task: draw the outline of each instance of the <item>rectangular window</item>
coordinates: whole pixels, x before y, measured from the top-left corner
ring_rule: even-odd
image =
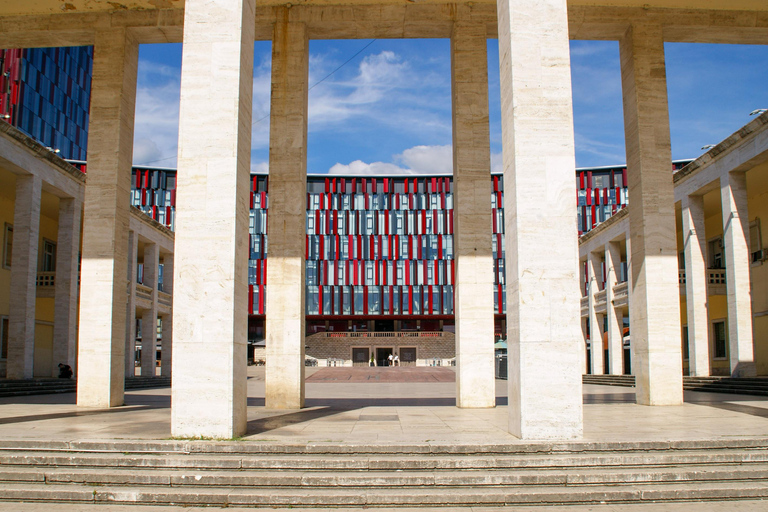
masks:
[[[3,267],[7,269],[11,269],[12,258],[13,236],[13,225],[6,223],[4,232]]]
[[[684,325],[682,328],[682,352],[684,361],[689,359],[689,348],[688,329],[688,325]]]
[[[0,318],[0,359],[7,359],[8,343],[9,317],[4,316]]]
[[[56,258],[56,243],[49,240],[43,239],[43,249],[40,262],[41,263],[40,268],[40,272],[55,272]]]
[[[723,320],[712,322],[713,341],[714,349],[714,359],[723,359],[727,358],[726,322]]]
[[[709,266],[710,269],[725,269],[725,263],[723,245],[722,238],[717,238],[708,242]]]
[[[759,263],[763,261],[763,253],[760,224],[760,219],[756,218],[754,221],[750,222],[749,239],[749,248],[751,256],[750,261],[753,263]]]

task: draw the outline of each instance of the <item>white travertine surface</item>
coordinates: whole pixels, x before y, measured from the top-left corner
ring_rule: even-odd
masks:
[[[662,27],[650,24],[636,24],[631,26],[620,42],[629,196],[629,214],[631,245],[630,303],[632,356],[632,370],[636,377],[638,403],[646,405],[678,405],[682,403],[682,377],[678,278],[673,186],[665,62]]]
[[[309,46],[305,24],[290,21],[290,9],[278,9],[278,20],[275,25],[272,47],[272,83],[270,139],[269,214],[268,222],[269,264],[267,268],[266,325],[266,344],[265,405],[271,409],[297,409],[304,406],[305,308],[305,244],[308,72]]]
[[[567,13],[565,0],[534,2],[526,0],[498,0],[498,11],[503,159],[504,163],[509,381],[509,431],[522,439],[552,439],[575,438],[582,436],[581,362],[583,342],[580,331],[577,234],[575,229],[576,217],[573,200],[576,194],[573,172],[575,167]]]
[[[97,32],[95,39],[88,155],[88,184],[85,191],[80,296],[77,403],[81,406],[110,407],[124,404],[126,287],[129,209],[138,50],[137,41],[122,27]]]
[[[143,285],[152,289],[150,307],[142,312],[141,331],[142,335],[141,376],[155,376],[156,358],[157,321],[158,313],[158,288],[159,266],[159,248],[157,244],[148,243],[144,245],[143,264]]]
[[[618,242],[610,242],[605,245],[606,291],[606,315],[609,361],[609,373],[613,375],[623,375],[623,317],[620,309],[615,308],[613,304],[614,292],[614,288],[618,283],[618,270],[621,266],[621,257],[620,246]]]
[[[254,0],[187,0],[185,8],[179,131],[179,176],[176,216],[173,325],[174,341],[172,404],[172,435],[231,438],[244,433],[246,426],[246,381],[248,225],[254,23]]]
[[[493,254],[488,229],[492,222],[489,200],[490,155],[488,94],[487,39],[485,23],[458,20],[454,25],[451,43],[453,135],[453,174],[455,226],[454,231],[454,252],[456,256],[455,298],[456,350],[456,398],[458,407],[495,407],[494,354]],[[471,17],[470,7],[460,7],[459,20],[465,20]]]
[[[161,362],[161,375],[164,377],[172,375],[173,334],[173,307],[171,307],[171,313],[162,316]],[[174,254],[167,253],[163,255],[163,292],[173,296]]]
[[[733,377],[755,377],[756,371],[754,359],[750,275],[749,228],[746,176],[745,172],[727,172],[721,176],[720,183],[726,275],[726,287],[728,307],[728,330],[730,369]]]
[[[51,377],[58,377],[58,363],[68,364],[76,373],[76,347],[77,325],[78,283],[82,202],[81,198],[60,198],[59,203],[59,211],[56,256],[54,323],[53,356],[52,373]]]
[[[127,290],[126,320],[125,361],[125,373],[126,377],[135,377],[135,371],[136,310],[136,287],[138,268],[138,250],[139,236],[136,231],[129,230],[128,237],[128,269],[127,273],[128,277]]]
[[[681,207],[684,254],[686,283],[685,282],[687,317],[689,357],[689,376],[710,376],[710,367],[708,317],[707,304],[708,300],[707,291],[706,239],[703,197],[698,195],[687,195],[682,198]]]
[[[588,270],[589,276],[588,295],[589,311],[590,341],[591,374],[596,375],[601,375],[605,373],[604,358],[603,335],[603,315],[596,312],[597,294],[601,291],[600,286],[602,267],[602,251],[600,252],[590,252],[588,256]]]
[[[35,334],[36,282],[38,263],[38,253],[42,183],[41,179],[36,175],[17,175],[16,183],[13,229],[13,241],[11,266],[9,324],[6,377],[10,379],[29,379],[33,377]]]

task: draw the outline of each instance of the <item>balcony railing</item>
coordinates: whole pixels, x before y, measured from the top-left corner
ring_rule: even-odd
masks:
[[[172,297],[170,294],[160,291],[158,293],[158,302],[159,304],[164,306],[171,307],[172,303]]]
[[[38,272],[36,278],[36,287],[49,287],[53,288],[55,285],[55,272]]]
[[[589,313],[588,309],[589,307],[589,302],[588,297],[582,297],[580,302],[581,316],[583,317],[587,317]]]
[[[628,304],[628,284],[625,280],[625,282],[620,283],[613,287],[613,305],[617,307],[624,306]]]
[[[323,332],[314,334],[313,336],[324,338],[340,338],[344,337],[361,338],[385,337],[396,338],[441,338],[445,336],[445,332],[441,331],[416,331],[412,332]]]
[[[152,301],[152,295],[153,289],[149,287],[145,286],[141,284],[136,284],[136,297],[150,301]]]
[[[601,313],[605,313],[607,308],[606,290],[605,289],[596,293],[595,298],[595,302],[594,306],[596,312]]]

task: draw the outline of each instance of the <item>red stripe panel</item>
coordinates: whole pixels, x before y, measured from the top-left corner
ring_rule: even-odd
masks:
[[[248,288],[248,310],[249,314],[253,314],[254,313],[253,308],[253,285],[249,285]]]

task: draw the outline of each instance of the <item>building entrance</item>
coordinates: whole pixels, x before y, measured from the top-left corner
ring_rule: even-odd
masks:
[[[388,359],[389,355],[393,354],[393,347],[386,347],[384,348],[376,348],[376,354],[377,366],[381,367],[390,365]]]

